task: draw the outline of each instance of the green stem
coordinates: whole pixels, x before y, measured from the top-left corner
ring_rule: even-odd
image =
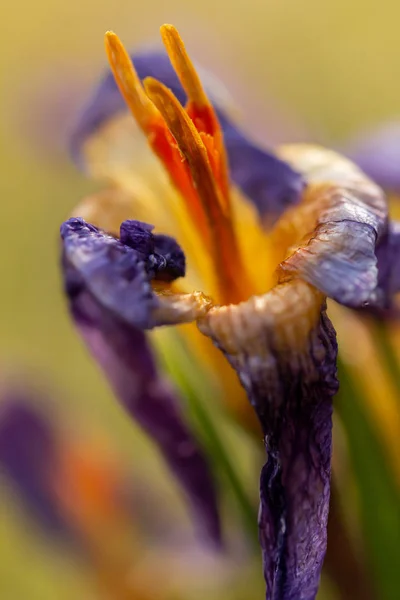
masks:
[[[182,340],[174,339],[174,352],[170,354],[164,354],[162,358],[175,383],[179,385],[200,433],[204,440],[205,445],[210,457],[215,463],[219,472],[225,477],[235,498],[250,540],[259,546],[258,537],[258,519],[257,512],[251,500],[243,487],[243,483],[229,456],[222,439],[205,405],[204,394],[206,386],[201,379],[201,375],[194,369],[190,359],[190,354],[187,350]]]
[[[242,483],[230,459],[222,441],[215,427],[202,402],[192,390],[186,390],[186,397],[191,407],[192,411],[205,435],[207,436],[208,444],[212,457],[217,460],[220,471],[223,473],[230,485],[232,491],[240,508],[243,520],[250,537],[258,543],[257,513],[246,492],[244,491]]]

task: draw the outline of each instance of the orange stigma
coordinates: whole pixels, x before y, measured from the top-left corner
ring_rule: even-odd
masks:
[[[212,258],[220,303],[237,303],[247,298],[253,290],[242,260],[233,225],[229,185],[228,167],[222,131],[216,114],[202,86],[197,73],[175,28],[165,24],[161,29],[162,38],[172,64],[188,97],[187,106],[183,107],[168,88],[155,79],[147,78],[143,86],[125,49],[116,34],[109,31],[106,35],[106,48],[110,64],[117,84],[133,116],[146,136],[151,147],[164,165],[173,183],[183,198],[190,217],[203,240],[205,250],[209,252]]]

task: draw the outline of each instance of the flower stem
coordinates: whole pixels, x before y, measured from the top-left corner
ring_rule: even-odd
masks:
[[[208,413],[199,397],[193,391],[186,389],[186,397],[191,407],[193,413],[206,436],[209,448],[213,458],[217,460],[220,471],[223,473],[230,485],[233,493],[240,508],[245,526],[251,537],[255,539],[258,545],[257,513],[249,498],[243,488],[242,483],[230,459],[222,441]]]
[[[231,459],[220,434],[211,417],[203,399],[205,388],[205,383],[200,381],[199,373],[195,373],[190,359],[190,355],[186,350],[182,340],[174,340],[174,356],[172,360],[165,352],[161,355],[174,380],[181,388],[183,397],[186,401],[191,414],[205,443],[206,449],[218,470],[229,484],[232,493],[235,498],[250,540],[259,548],[258,533],[258,521],[257,510],[245,490],[241,479]]]

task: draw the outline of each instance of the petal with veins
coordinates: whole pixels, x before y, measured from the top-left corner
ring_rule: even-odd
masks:
[[[337,348],[334,330],[325,312],[323,296],[311,286],[299,279],[277,286],[268,294],[234,306],[212,309],[200,323],[200,328],[222,351],[237,372],[263,427],[268,460],[262,471],[260,485],[260,507],[259,526],[267,591],[266,600],[314,600],[317,592],[322,564],[326,549],[326,531],[329,503],[332,424],[332,398],[337,390],[336,371],[336,358]]]
[[[279,282],[297,275],[317,287],[321,292],[343,304],[356,307],[366,304],[378,304],[381,300],[377,293],[378,273],[375,247],[383,235],[387,226],[387,203],[382,190],[370,180],[352,163],[336,154],[319,147],[298,145],[281,148],[281,154],[305,176],[308,186],[299,205],[294,209],[289,209],[277,224],[273,235],[282,261],[278,269]]]

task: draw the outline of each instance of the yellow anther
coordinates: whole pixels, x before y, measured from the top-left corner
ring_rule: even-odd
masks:
[[[164,164],[174,184],[181,193],[194,224],[202,236],[204,249],[211,254],[219,290],[219,300],[223,302],[238,302],[247,296],[252,287],[242,261],[235,233],[230,206],[228,171],[222,133],[216,114],[204,91],[199,78],[176,29],[170,25],[163,25],[161,32],[169,57],[188,96],[189,102],[184,109],[170,90],[157,80],[148,77],[143,85],[128,54],[117,35],[111,32],[106,33],[105,41],[108,58],[117,84],[132,114],[146,136],[152,149]]]
[[[222,204],[209,162],[206,148],[195,126],[177,99],[169,89],[157,80],[147,77],[144,81],[145,89],[149,97],[160,112],[175,139],[182,154],[188,163],[195,186],[207,213],[212,220],[222,209]]]
[[[145,133],[149,132],[150,125],[159,117],[158,111],[145,92],[131,60],[120,39],[115,33],[110,31],[105,34],[105,45],[108,58],[115,80],[127,104],[139,126],[142,128]]]
[[[160,29],[162,38],[172,65],[188,97],[186,109],[198,130],[202,135],[211,136],[212,140],[203,138],[208,150],[212,147],[216,152],[216,162],[214,163],[218,170],[218,184],[222,192],[225,208],[230,211],[229,184],[229,179],[227,159],[221,128],[215,111],[204,90],[199,77],[182,40],[177,30],[171,25],[165,24]]]
[[[189,167],[193,182],[208,218],[212,241],[212,252],[222,300],[232,302],[237,302],[243,299],[243,288],[249,289],[249,284],[242,263],[230,216],[224,209],[223,198],[213,175],[206,148],[199,133],[187,113],[170,90],[156,79],[146,78],[144,82],[145,90],[163,117]]]
[[[192,62],[187,53],[183,42],[177,30],[171,25],[165,24],[160,29],[162,39],[171,62],[190,101],[194,103],[197,107],[205,106],[210,104],[206,94],[202,86],[200,79]]]

